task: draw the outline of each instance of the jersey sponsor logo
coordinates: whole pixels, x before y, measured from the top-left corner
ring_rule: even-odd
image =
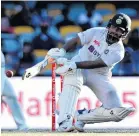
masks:
[[[99,56],[101,55],[95,50],[95,49],[93,45],[90,45],[88,49],[89,51],[98,57]]]
[[[96,40],[93,41],[95,45],[100,46],[100,42]]]

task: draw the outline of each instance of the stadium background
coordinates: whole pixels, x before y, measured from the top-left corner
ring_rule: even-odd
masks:
[[[137,111],[126,120],[119,123],[105,123],[99,124],[99,128],[122,128],[120,129],[128,128],[133,129],[139,127],[139,115],[138,108],[139,108],[138,93],[139,89],[138,85],[139,81],[139,15],[139,2],[136,1],[132,2],[109,1],[105,2],[94,1],[90,2],[75,2],[71,1],[67,2],[58,2],[36,1],[15,1],[17,2],[9,1],[1,1],[1,48],[5,55],[7,66],[6,64],[6,69],[11,69],[14,73],[15,77],[10,79],[15,89],[17,96],[18,97],[30,128],[35,129],[51,129],[51,76],[51,65],[47,67],[46,71],[42,73],[37,77],[27,82],[22,83],[21,77],[26,68],[30,67],[39,62],[43,59],[49,49],[56,47],[61,48],[68,39],[74,37],[76,33],[87,29],[91,27],[102,26],[106,26],[109,20],[114,14],[122,12],[130,16],[132,20],[132,30],[129,36],[124,42],[125,49],[126,51],[124,59],[113,69],[113,82],[119,91],[120,98],[126,106],[132,106],[136,107]],[[78,108],[94,108],[100,104],[89,89],[84,87],[79,101]],[[2,129],[17,129],[12,118],[8,107],[2,104]],[[75,55],[81,47],[79,45],[74,51],[67,54],[67,58],[69,59]],[[98,124],[89,126],[87,128],[98,128]],[[56,90],[59,91],[60,84],[57,83]],[[6,118],[9,123],[4,122]],[[59,82],[59,77],[57,77],[57,82]]]

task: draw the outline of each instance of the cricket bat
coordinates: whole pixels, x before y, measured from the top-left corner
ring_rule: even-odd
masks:
[[[22,77],[22,80],[26,80],[36,76],[37,75],[45,68],[45,66],[49,65],[48,64],[48,60],[50,57],[51,56],[46,56],[45,59],[32,67],[25,70],[25,72]]]

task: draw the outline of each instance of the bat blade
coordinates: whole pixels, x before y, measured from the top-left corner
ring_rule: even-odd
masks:
[[[29,79],[37,75],[41,72],[41,70],[45,68],[46,65],[47,67],[48,63],[48,58],[50,57],[45,57],[45,59],[34,66],[25,70],[25,72],[22,77],[22,81],[23,80]]]

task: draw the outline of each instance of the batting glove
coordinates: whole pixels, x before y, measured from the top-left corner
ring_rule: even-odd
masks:
[[[49,50],[47,54],[49,56],[53,58],[64,57],[66,53],[65,49],[64,48],[58,49],[60,48],[53,48]]]
[[[65,76],[65,75],[74,74],[77,68],[77,66],[75,62],[70,62],[62,66],[57,68],[55,72],[60,75]]]

